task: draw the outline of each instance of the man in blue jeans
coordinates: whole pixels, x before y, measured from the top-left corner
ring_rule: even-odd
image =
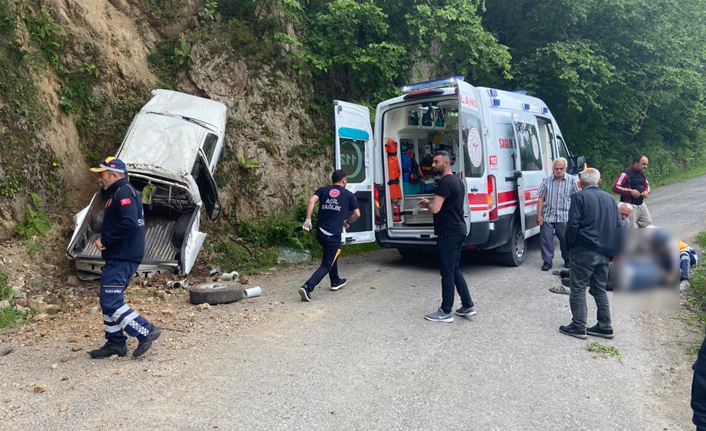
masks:
[[[464,218],[465,188],[462,180],[451,172],[451,158],[449,153],[445,151],[437,151],[434,155],[432,166],[433,172],[441,176],[436,188],[433,201],[423,198],[418,201],[418,205],[427,209],[433,214],[434,226],[434,232],[437,237],[442,281],[442,304],[438,310],[425,316],[428,321],[451,323],[453,319],[451,313],[454,301],[454,290],[458,291],[463,306],[455,311],[457,315],[467,317],[476,314],[468,287],[459,266],[462,246],[467,233],[466,224]]]
[[[321,265],[299,290],[302,301],[311,302],[313,290],[328,273],[331,283],[331,290],[336,291],[343,287],[348,281],[344,278],[340,278],[338,271],[338,258],[341,252],[341,236],[343,229],[348,227],[360,217],[360,211],[355,195],[346,189],[347,176],[344,170],[335,170],[332,175],[332,185],[319,188],[309,199],[306,218],[303,228],[308,231],[312,228],[311,218],[315,205],[319,202],[316,237],[323,249]]]

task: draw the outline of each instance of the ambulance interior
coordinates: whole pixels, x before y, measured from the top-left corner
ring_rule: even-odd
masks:
[[[432,161],[434,152],[438,150],[447,150],[452,156],[451,170],[455,173],[460,172],[459,141],[459,116],[457,99],[417,103],[390,110],[385,113],[383,119],[383,164],[386,181],[387,211],[387,226],[403,229],[418,229],[433,225],[433,216],[428,210],[417,205],[418,199],[425,197],[431,200],[434,192],[435,182],[440,177],[432,173]]]

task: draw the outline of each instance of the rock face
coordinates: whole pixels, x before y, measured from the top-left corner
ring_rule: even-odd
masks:
[[[237,218],[257,216],[273,211],[291,208],[302,198],[311,194],[325,179],[332,168],[331,154],[326,152],[306,157],[299,150],[313,145],[306,140],[322,132],[306,110],[313,90],[310,85],[294,82],[273,66],[251,63],[238,57],[232,48],[223,46],[219,39],[213,38],[193,46],[188,74],[192,84],[205,96],[225,104],[229,111],[226,154],[219,165],[219,184],[223,192],[222,201],[227,216],[230,209]]]

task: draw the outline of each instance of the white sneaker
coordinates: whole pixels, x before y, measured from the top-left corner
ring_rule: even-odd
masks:
[[[690,284],[689,280],[682,280],[680,284],[680,291],[683,292],[689,289],[690,289]]]

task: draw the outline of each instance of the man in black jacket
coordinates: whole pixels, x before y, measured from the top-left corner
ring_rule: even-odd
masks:
[[[567,231],[567,247],[571,254],[570,295],[570,305],[572,313],[572,321],[570,325],[560,327],[560,333],[582,339],[587,339],[587,334],[609,339],[613,338],[608,297],[606,291],[609,269],[609,263],[618,249],[620,239],[618,230],[621,220],[615,200],[607,193],[600,190],[597,186],[600,180],[600,173],[597,169],[589,168],[581,173],[581,182],[583,191],[572,196]],[[587,329],[586,287],[590,285],[589,293],[594,297],[597,307],[597,325]]]
[[[136,271],[144,256],[145,242],[145,228],[143,208],[139,193],[128,182],[126,165],[119,159],[108,157],[97,167],[90,170],[98,175],[98,181],[109,197],[106,203],[101,235],[96,241],[96,246],[100,250],[105,263],[101,275],[101,284],[99,294],[107,342],[101,348],[88,352],[93,359],[107,358],[113,355],[126,356],[127,350],[125,331],[129,335],[137,338],[139,343],[132,356],[140,357],[148,351],[153,343],[161,334],[161,330],[146,320],[124,302],[124,292],[131,278]]]

